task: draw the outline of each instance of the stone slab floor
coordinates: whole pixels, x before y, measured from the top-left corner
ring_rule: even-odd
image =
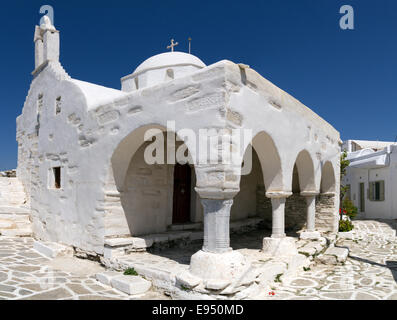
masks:
[[[344,265],[334,266],[316,265],[307,271],[303,271],[296,277],[283,280],[281,276],[282,283],[276,283],[271,293],[264,293],[262,299],[288,299],[309,300],[328,299],[387,300],[397,300],[397,240],[395,234],[397,221],[379,221],[363,220],[354,222],[355,227],[352,240],[339,239],[335,246],[344,246],[350,249],[349,257]]]
[[[355,222],[354,236],[352,240],[338,240],[336,246],[345,246],[350,248],[349,258],[344,265],[336,266],[331,266],[316,264],[306,271],[302,270],[297,276],[285,279],[281,276],[281,282],[275,283],[270,292],[265,292],[257,299],[392,299],[397,300],[397,240],[395,236],[397,221],[382,221],[363,220]],[[0,236],[0,299],[168,299],[168,297],[159,292],[152,290],[141,296],[128,296],[117,291],[108,286],[100,284],[94,278],[94,274],[103,270],[99,263],[75,258],[59,258],[52,260],[42,256],[33,250],[33,238],[9,238]],[[247,235],[237,235],[232,237],[232,243],[236,249],[260,247],[261,232],[252,232]],[[169,249],[160,253],[187,266],[190,255],[183,254],[180,249]],[[239,238],[239,246],[233,244]],[[199,249],[192,246],[189,251]]]
[[[45,257],[33,250],[33,238],[9,238],[0,236],[0,300],[12,299],[47,300],[105,300],[128,299],[169,299],[162,294],[152,290],[141,296],[129,296],[113,289],[109,286],[103,285],[95,280],[95,273],[105,270],[98,263],[91,261],[74,258],[61,257],[52,260]]]

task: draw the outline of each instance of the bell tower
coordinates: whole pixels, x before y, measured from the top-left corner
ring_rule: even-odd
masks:
[[[51,22],[50,18],[47,16],[43,16],[44,23],[39,26],[35,27],[34,39],[35,47],[35,68],[36,70],[39,66],[48,61],[59,61],[60,44],[59,31],[55,29]]]

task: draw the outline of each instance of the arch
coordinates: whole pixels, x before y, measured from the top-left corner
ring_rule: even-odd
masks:
[[[259,159],[262,171],[264,185],[267,192],[272,191],[280,191],[284,189],[283,178],[283,174],[282,170],[281,161],[278,150],[271,136],[265,132],[261,131],[255,135],[255,136],[252,140],[251,144],[255,151]],[[249,150],[249,145],[245,150],[244,159],[246,156],[246,154]]]
[[[230,216],[231,220],[240,220],[258,216],[263,216],[266,207],[269,207],[270,199],[265,197],[265,188],[263,184],[263,177],[261,165],[256,152],[254,148],[252,151],[252,168],[250,173],[241,176],[239,188],[239,191],[234,198]]]
[[[131,235],[136,236],[154,233],[165,232],[168,226],[173,224],[174,178],[175,162],[167,162],[167,142],[166,128],[157,124],[153,124],[140,127],[134,130],[123,139],[116,148],[111,158],[111,164],[109,170],[109,175],[106,187],[110,197],[105,198],[105,211],[106,215],[105,232],[107,236],[126,236]],[[152,141],[144,141],[146,131],[151,129],[156,129],[161,131],[156,134],[156,140],[160,134],[165,140],[158,140],[164,143],[164,162],[152,164],[146,160],[146,153]],[[189,199],[187,205],[190,209],[190,217],[196,219],[202,213],[198,210],[197,197],[194,188],[196,178],[195,169],[190,156],[188,161],[192,170],[188,170],[189,174],[189,193],[193,199]],[[175,141],[175,153],[179,150],[180,145],[184,145],[182,149],[189,151],[189,147],[182,141]],[[169,131],[173,133],[172,137],[176,138],[176,132]]]
[[[323,166],[321,174],[320,193],[325,194],[335,193],[336,184],[335,173],[332,163],[328,160]]]
[[[315,175],[314,164],[312,158],[310,154],[307,150],[301,150],[296,158],[294,166],[296,165],[296,170],[298,175],[300,192],[316,192]],[[292,189],[293,182],[291,178],[291,191]],[[293,172],[293,167],[292,170]]]
[[[145,142],[144,137],[146,132],[151,129],[157,129],[163,132],[167,132],[167,128],[162,125],[158,124],[149,124],[140,127],[134,130],[123,139],[118,145],[115,149],[111,158],[111,166],[114,179],[116,186],[118,191],[123,191],[124,181],[129,165],[133,157],[136,152],[142,145]],[[189,142],[190,141],[186,142],[186,146],[189,151],[190,156],[193,157],[190,153],[192,149],[189,146]],[[177,135],[174,131],[173,134]]]

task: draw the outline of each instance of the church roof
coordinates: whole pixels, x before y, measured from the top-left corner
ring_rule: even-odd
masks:
[[[106,87],[91,83],[74,79],[69,80],[80,88],[86,98],[88,109],[92,109],[105,104],[110,103],[120,98],[127,96],[126,93],[116,89]]]
[[[169,66],[191,65],[200,68],[202,68],[206,66],[199,58],[193,55],[186,53],[173,51],[175,52],[168,52],[156,55],[149,58],[142,63],[137,67],[133,73],[135,75],[142,72],[149,70],[168,67]]]

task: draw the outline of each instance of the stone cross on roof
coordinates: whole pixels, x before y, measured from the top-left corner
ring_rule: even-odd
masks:
[[[46,15],[44,16],[43,17],[43,22],[40,26],[41,29],[44,30],[49,30],[54,31],[56,30],[52,23],[50,18]]]
[[[178,42],[175,42],[174,44],[174,39],[171,39],[171,43],[168,47],[167,45],[167,49],[171,49],[171,53],[172,52],[174,51],[174,47],[178,45]]]

